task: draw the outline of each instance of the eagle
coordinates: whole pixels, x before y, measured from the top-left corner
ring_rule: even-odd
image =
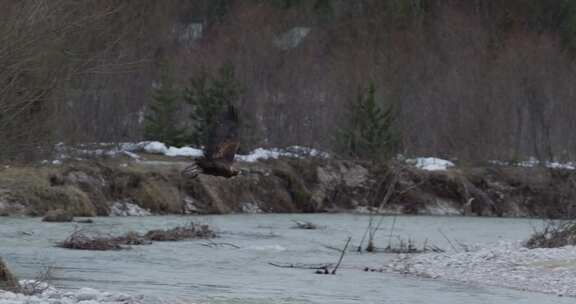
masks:
[[[235,155],[237,152],[240,144],[238,131],[239,123],[238,114],[234,106],[229,104],[223,112],[219,115],[209,131],[209,138],[204,151],[204,155],[182,170],[182,176],[189,179],[196,178],[200,172],[208,175],[219,176],[229,178],[238,175],[239,171],[232,167]]]

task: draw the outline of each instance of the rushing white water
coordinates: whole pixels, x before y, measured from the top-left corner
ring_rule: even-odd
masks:
[[[143,295],[151,299],[160,299],[183,303],[422,303],[430,304],[523,303],[573,303],[574,299],[486,286],[478,286],[404,276],[398,274],[363,272],[364,267],[379,268],[395,257],[387,254],[350,253],[345,256],[342,268],[337,275],[318,275],[309,270],[278,268],[271,266],[268,262],[291,263],[335,263],[340,253],[327,247],[342,247],[347,237],[352,237],[354,247],[359,244],[368,221],[368,216],[339,214],[295,215],[254,214],[248,215],[117,218],[96,218],[94,224],[85,226],[105,233],[118,234],[132,230],[143,232],[151,229],[175,227],[193,220],[214,225],[222,234],[214,243],[230,243],[240,247],[227,246],[208,247],[203,240],[157,243],[146,246],[134,246],[131,250],[102,252],[66,250],[54,247],[54,243],[65,238],[80,224],[68,223],[42,223],[40,219],[18,218],[0,218],[0,254],[20,278],[29,278],[46,266],[56,267],[53,284],[57,287],[70,290],[87,287],[113,292]],[[420,245],[426,242],[449,250],[459,242],[469,243],[483,243],[505,240],[511,241],[525,239],[539,223],[531,220],[517,219],[446,217],[384,217],[375,245],[383,247],[398,237],[411,238]],[[323,228],[316,230],[293,230],[293,219],[313,222]]]

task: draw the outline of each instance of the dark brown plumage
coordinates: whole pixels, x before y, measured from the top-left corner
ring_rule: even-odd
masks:
[[[237,112],[233,105],[228,105],[227,109],[219,117],[213,128],[210,132],[209,141],[206,146],[203,157],[197,160],[182,171],[182,175],[188,178],[194,178],[200,173],[217,176],[230,177],[237,175],[240,172],[232,167],[235,155],[239,147],[238,125],[239,125]]]

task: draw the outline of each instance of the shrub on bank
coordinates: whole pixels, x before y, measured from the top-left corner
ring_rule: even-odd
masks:
[[[550,222],[540,231],[535,231],[525,245],[529,248],[554,248],[572,245],[576,245],[576,222],[573,221],[569,222]]]

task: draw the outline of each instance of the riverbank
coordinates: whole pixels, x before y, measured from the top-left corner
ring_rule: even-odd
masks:
[[[264,159],[247,157],[239,159],[235,165],[243,174],[229,179],[205,175],[193,180],[183,180],[179,172],[192,160],[183,151],[166,150],[174,156],[150,153],[145,151],[120,153],[113,157],[78,160],[74,159],[31,165],[11,165],[0,168],[0,215],[44,216],[48,211],[61,209],[75,216],[194,214],[333,212],[376,212],[387,214],[456,215],[563,218],[575,215],[576,190],[572,182],[576,176],[576,170],[566,167],[508,166],[500,164],[449,167],[441,163],[435,167],[422,168],[418,163],[399,161],[376,165],[371,162],[343,160],[315,155],[299,156],[295,154],[274,152],[275,157]]]
[[[421,277],[465,283],[474,285],[503,287],[520,290],[565,296],[576,297],[576,247],[572,246],[557,248],[548,248],[530,249],[523,247],[520,242],[513,243],[506,242],[489,246],[485,246],[465,252],[449,253],[431,253],[412,256],[402,256],[384,267],[383,270]]]

